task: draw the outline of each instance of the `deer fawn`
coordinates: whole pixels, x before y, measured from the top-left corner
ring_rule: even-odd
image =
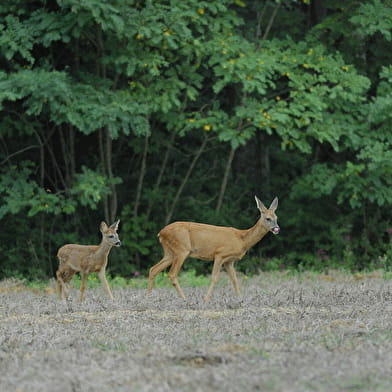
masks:
[[[118,226],[120,221],[119,220],[108,227],[105,222],[101,222],[100,226],[100,230],[102,234],[102,242],[98,245],[89,245],[67,244],[59,248],[57,255],[59,262],[59,267],[56,273],[57,279],[57,286],[59,297],[61,300],[63,291],[66,297],[68,296],[66,284],[76,272],[80,272],[81,276],[80,299],[82,303],[86,285],[86,281],[87,275],[94,272],[98,272],[99,277],[107,293],[112,300],[113,298],[110,288],[106,279],[105,272],[108,261],[108,256],[112,247],[121,245],[117,232]]]
[[[178,274],[187,256],[209,261],[214,261],[210,285],[205,299],[206,303],[210,299],[214,286],[217,281],[223,264],[232,282],[236,294],[241,295],[234,267],[234,262],[241,259],[249,249],[258,242],[270,231],[274,234],[278,234],[280,230],[275,213],[278,205],[277,196],[272,202],[268,210],[255,195],[256,203],[261,215],[256,224],[248,230],[240,230],[235,228],[216,226],[191,222],[174,222],[163,228],[158,235],[165,256],[149,270],[148,292],[152,291],[154,278],[163,270],[170,266],[169,277],[181,298],[186,299],[177,279]]]

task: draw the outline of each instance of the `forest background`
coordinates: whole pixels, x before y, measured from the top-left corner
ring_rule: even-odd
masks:
[[[56,252],[66,242],[92,244],[100,242],[99,222],[121,220],[119,231],[123,246],[110,254],[109,274],[130,277],[143,273],[162,257],[156,233],[166,224],[175,220],[188,220],[248,229],[258,218],[254,194],[268,206],[275,195],[279,197],[278,213],[281,235],[265,237],[236,267],[248,274],[262,269],[299,268],[391,269],[392,254],[392,2],[388,0],[265,0],[154,0],[2,0],[0,7],[0,246],[1,258],[0,277],[18,276],[33,279],[53,276],[57,267]],[[188,260],[186,265],[200,273],[210,270],[211,264]]]

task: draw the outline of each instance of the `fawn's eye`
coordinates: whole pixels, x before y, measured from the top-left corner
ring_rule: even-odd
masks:
[[[272,219],[267,217],[266,219],[268,222],[272,221],[270,220]]]
[[[114,235],[110,235],[107,237],[111,238],[114,238]]]

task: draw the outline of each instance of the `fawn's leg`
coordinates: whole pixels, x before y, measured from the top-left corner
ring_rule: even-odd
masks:
[[[57,278],[57,282],[56,282],[58,294],[60,299],[62,299],[62,294],[64,293],[65,298],[68,298],[68,290],[66,286],[66,282],[67,282],[72,278],[76,271],[72,270],[73,269],[63,270],[59,268],[57,272],[56,273]]]
[[[102,268],[99,272],[99,277],[107,293],[112,300],[113,300],[113,296],[109,285],[106,278],[105,272],[105,268]]]
[[[57,279],[56,282],[58,296],[60,300],[62,299],[63,295],[63,288],[65,283],[64,282],[62,279],[60,271],[57,271],[56,274]]]
[[[82,302],[83,300],[84,295],[86,288],[86,279],[88,274],[83,271],[81,271],[81,279],[80,296],[80,300],[78,301]]]

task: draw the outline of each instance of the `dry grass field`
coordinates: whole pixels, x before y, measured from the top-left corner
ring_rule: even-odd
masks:
[[[305,273],[297,276],[274,273],[267,273],[250,279],[241,279],[242,298],[235,297],[230,284],[224,277],[207,305],[203,301],[207,287],[183,287],[188,300],[182,302],[173,288],[154,289],[150,296],[146,296],[145,290],[128,288],[112,290],[116,300],[110,301],[102,287],[87,290],[84,304],[78,304],[78,290],[71,291],[73,297],[68,303],[59,301],[53,290],[30,290],[12,281],[0,281],[0,390],[9,392],[148,391],[299,391],[392,391],[392,281],[383,279],[382,274],[352,275],[337,273],[325,276]]]

